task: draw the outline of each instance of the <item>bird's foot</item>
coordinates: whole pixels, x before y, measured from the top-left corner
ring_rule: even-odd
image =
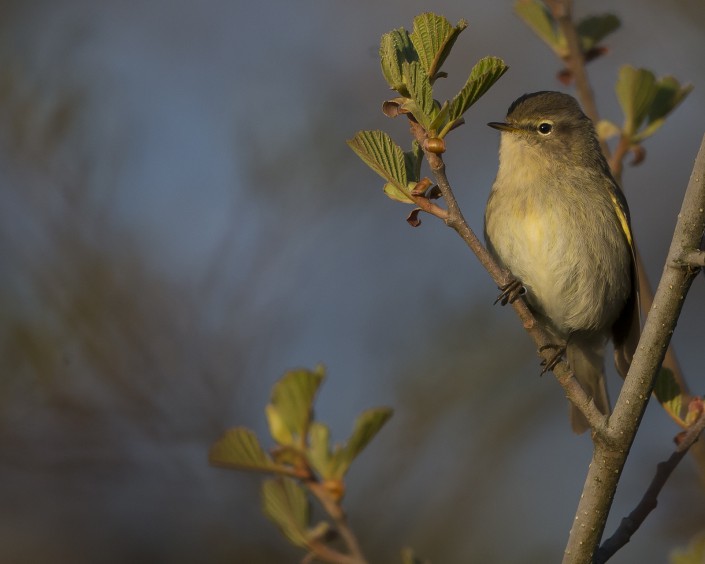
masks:
[[[499,286],[501,292],[494,303],[496,305],[499,301],[503,307],[508,303],[512,303],[518,299],[522,295],[526,294],[526,288],[522,285],[521,281],[516,278],[512,278],[510,281],[503,285]]]
[[[549,349],[555,349],[555,354],[548,359],[543,359],[541,362],[542,370],[540,375],[542,375],[549,371],[552,371],[558,363],[562,360],[563,356],[566,351],[566,346],[561,344],[547,344],[539,347],[539,353]]]

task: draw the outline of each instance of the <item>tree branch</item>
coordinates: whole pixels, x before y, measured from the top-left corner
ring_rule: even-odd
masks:
[[[596,438],[593,456],[567,545],[563,562],[586,564],[592,562],[593,553],[600,540],[622,470],[653,388],[653,382],[662,362],[686,295],[698,270],[683,265],[685,256],[698,247],[705,228],[705,137],[703,137],[675,229],[665,268],[643,331],[639,345],[604,435]],[[607,440],[600,440],[605,435]]]
[[[705,413],[701,413],[700,418],[687,430],[686,435],[668,460],[658,464],[655,476],[637,506],[627,517],[623,518],[618,528],[613,535],[602,544],[595,555],[594,564],[604,564],[621,548],[628,543],[633,535],[639,528],[653,509],[657,507],[659,494],[672,473],[705,428]]]
[[[334,550],[322,543],[310,543],[310,547],[312,551],[327,559],[330,562],[338,564],[367,564],[367,561],[363,554],[357,538],[347,522],[347,517],[344,511],[338,502],[334,499],[326,488],[320,483],[316,481],[308,481],[304,483],[311,493],[318,499],[325,510],[333,520],[337,532],[343,540],[348,549],[349,554],[344,554]]]

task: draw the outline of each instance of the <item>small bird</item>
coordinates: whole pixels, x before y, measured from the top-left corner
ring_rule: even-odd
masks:
[[[529,308],[555,339],[560,352],[565,350],[568,363],[585,391],[602,414],[609,415],[610,407],[604,376],[604,348],[610,336],[615,346],[615,362],[621,377],[626,376],[639,337],[640,325],[638,305],[636,260],[627,202],[603,155],[592,123],[572,96],[560,92],[542,91],[523,95],[510,105],[505,122],[487,124],[501,132],[498,171],[485,210],[485,237],[489,251],[516,278],[499,297],[506,303],[524,294]],[[571,404],[571,425],[577,434],[590,428],[581,412]]]

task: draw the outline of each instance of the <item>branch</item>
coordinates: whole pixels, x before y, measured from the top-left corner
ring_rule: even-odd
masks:
[[[334,550],[322,543],[310,543],[311,550],[331,562],[337,564],[367,564],[367,561],[363,554],[358,541],[354,533],[348,524],[346,515],[339,503],[332,497],[330,493],[320,482],[314,481],[308,481],[304,483],[308,489],[319,501],[334,522],[336,530],[343,540],[348,548],[349,554],[344,554]]]
[[[592,555],[600,540],[622,470],[653,388],[653,382],[662,362],[686,295],[698,270],[683,265],[684,257],[699,246],[705,227],[705,137],[703,137],[678,218],[664,271],[636,353],[604,435],[596,436],[593,456],[567,545],[563,563],[592,563]],[[605,435],[607,440],[600,440]]]
[[[690,448],[697,441],[705,426],[705,413],[701,413],[700,417],[688,430],[682,441],[671,455],[668,460],[658,464],[655,476],[635,509],[626,517],[622,520],[618,528],[612,536],[604,542],[595,555],[594,564],[604,564],[621,548],[628,543],[633,535],[639,528],[653,509],[657,507],[659,495],[666,482],[679,463],[683,459]]]
[[[705,251],[701,250],[695,250],[697,251],[692,251],[684,256],[684,261],[688,264],[693,267],[701,268],[705,267]]]

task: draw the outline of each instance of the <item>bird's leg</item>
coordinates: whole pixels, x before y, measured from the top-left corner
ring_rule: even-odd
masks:
[[[540,354],[545,350],[550,349],[555,349],[555,353],[550,359],[541,361],[542,370],[540,375],[542,375],[549,371],[552,371],[555,367],[562,359],[563,356],[566,351],[566,344],[547,344],[538,348]]]
[[[501,302],[502,307],[508,303],[512,303],[522,295],[526,294],[526,289],[519,279],[512,277],[507,283],[499,286],[501,292],[493,304]]]

